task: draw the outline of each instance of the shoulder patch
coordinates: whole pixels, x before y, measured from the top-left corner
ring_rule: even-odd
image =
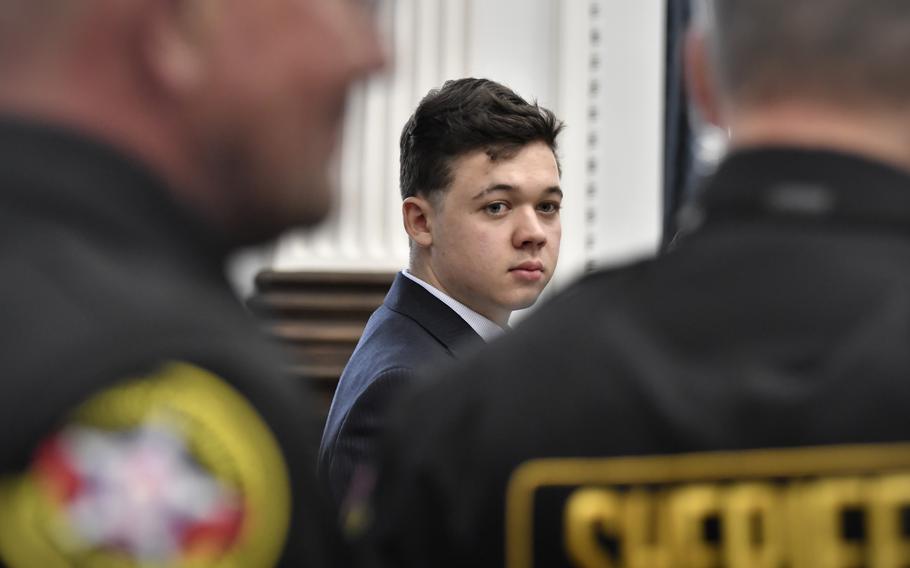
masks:
[[[60,430],[47,438],[37,450],[30,469],[20,476],[0,481],[0,555],[12,568],[117,567],[266,567],[276,564],[287,537],[290,515],[290,486],[287,468],[277,442],[260,415],[241,394],[215,375],[189,364],[173,363],[148,377],[131,379],[98,394],[77,408]]]

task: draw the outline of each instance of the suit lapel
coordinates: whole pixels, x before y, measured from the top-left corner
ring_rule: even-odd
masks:
[[[461,358],[467,353],[484,344],[479,335],[454,311],[420,285],[399,273],[396,277],[384,301],[386,307],[413,320],[441,343],[456,358]]]

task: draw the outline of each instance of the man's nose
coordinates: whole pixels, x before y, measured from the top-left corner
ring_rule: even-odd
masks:
[[[516,212],[516,226],[513,235],[513,245],[517,248],[523,248],[527,247],[540,248],[546,244],[547,240],[547,234],[545,230],[543,222],[535,209],[523,209]]]
[[[380,71],[388,67],[391,63],[391,55],[385,44],[382,34],[375,27],[371,27],[370,37],[364,39],[363,55],[362,60],[362,68],[365,74],[369,74]]]
[[[360,23],[359,29],[352,39],[354,44],[351,56],[355,63],[356,72],[362,77],[387,68],[391,63],[391,56],[378,20],[378,15],[374,13],[367,13],[362,9],[358,15]]]

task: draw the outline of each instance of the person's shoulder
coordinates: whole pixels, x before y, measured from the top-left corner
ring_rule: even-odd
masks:
[[[559,329],[575,329],[605,310],[634,310],[637,303],[643,300],[642,296],[650,286],[658,268],[655,260],[650,258],[630,262],[619,266],[599,269],[585,274],[555,294],[516,327],[514,331],[496,343],[504,348],[523,342],[538,334],[552,335]]]
[[[512,330],[487,347],[439,372],[429,374],[427,381],[422,381],[407,402],[417,420],[426,412],[420,409],[454,408],[461,407],[466,413],[487,406],[491,400],[502,400],[513,392],[515,397],[528,399],[527,391],[542,385],[557,384],[550,380],[558,377],[560,381],[572,372],[572,379],[586,380],[597,360],[610,358],[613,353],[623,349],[623,341],[628,338],[627,329],[637,327],[639,318],[648,306],[647,292],[643,290],[653,279],[656,261],[652,259],[635,261],[618,267],[601,269],[585,275],[556,294]],[[438,421],[439,416],[426,416],[427,420]]]
[[[345,367],[336,390],[333,406],[333,414],[345,415],[369,389],[382,389],[387,384],[411,381],[419,369],[428,363],[445,357],[445,349],[424,329],[408,317],[382,306],[373,314],[360,340]]]
[[[171,564],[191,553],[201,553],[200,566],[216,559],[243,558],[263,567],[275,564],[284,547],[291,523],[291,479],[285,452],[274,431],[249,399],[218,375],[190,363],[173,362],[132,376],[124,372],[119,381],[86,395],[60,415],[37,443],[31,443],[31,458],[24,467],[6,471],[6,483],[0,485],[0,525],[6,538],[0,540],[0,555],[14,566],[42,565],[49,555],[79,556],[79,549],[90,550],[100,561],[133,558]],[[120,526],[113,520],[126,517],[143,518],[143,527],[157,527],[154,540],[136,526]],[[149,482],[148,467],[154,467],[154,480]],[[140,491],[149,498],[135,500]]]
[[[125,504],[113,512],[138,515],[165,528],[192,509],[192,522],[165,535],[154,561],[168,564],[196,548],[217,551],[220,557],[256,558],[255,565],[273,565],[283,550],[302,555],[299,544],[286,544],[291,525],[305,522],[291,494],[310,494],[314,485],[307,476],[314,457],[308,451],[317,438],[307,396],[280,372],[281,353],[270,347],[226,286],[162,256],[120,254],[88,246],[77,254],[64,254],[56,264],[46,255],[7,255],[18,276],[0,282],[0,305],[10,317],[1,324],[11,338],[1,349],[0,368],[9,379],[0,385],[0,472],[14,484],[0,486],[0,533],[15,529],[20,547],[0,550],[2,556],[15,555],[14,566],[45,565],[40,559],[45,550],[32,534],[22,533],[22,515],[40,505],[42,518],[66,520],[65,526],[38,527],[73,542],[80,541],[103,555],[147,554],[119,537],[141,545],[142,535],[98,532],[105,519],[95,515],[89,524],[78,517],[83,506],[92,508],[107,499]],[[150,511],[128,511],[126,496],[117,492],[139,490],[140,475],[130,478],[130,465],[141,455],[168,465],[160,480],[170,487],[194,487],[193,493],[209,500],[178,503],[165,491],[149,502]],[[98,494],[81,494],[80,487],[98,487]],[[126,480],[119,488],[110,483],[115,477]],[[268,515],[248,515],[251,507]]]
[[[77,237],[64,242],[50,234],[51,240],[62,247],[61,255],[52,254],[52,246],[35,247],[36,254],[3,254],[4,265],[13,268],[10,277],[0,281],[0,308],[6,316],[0,326],[11,339],[0,345],[0,370],[13,379],[0,388],[0,405],[21,420],[22,432],[43,427],[39,414],[51,417],[67,410],[67,405],[110,387],[124,376],[172,361],[186,361],[200,364],[235,384],[249,383],[256,391],[254,377],[265,386],[278,381],[277,357],[228,289],[185,270],[164,256],[121,253],[114,244],[108,249]],[[24,412],[36,405],[31,397],[45,391],[69,393],[69,401],[54,396],[44,397],[40,412]]]
[[[452,364],[453,357],[447,346],[422,324],[409,316],[383,305],[371,317],[358,344],[346,365],[335,393],[329,419],[329,430],[338,420],[345,420],[349,412],[376,396],[391,399],[393,391],[404,392],[406,386],[429,379],[438,370]]]
[[[52,319],[65,325],[77,325],[78,321],[91,328],[117,327],[131,323],[154,322],[159,325],[166,321],[189,323],[238,312],[236,300],[220,273],[202,267],[209,259],[192,259],[178,252],[139,243],[119,242],[116,235],[100,236],[87,231],[64,230],[49,225],[41,235],[30,235],[19,252],[7,251],[2,252],[3,261],[21,267],[6,283],[33,309],[29,317],[36,322]]]
[[[349,365],[357,366],[362,363],[377,373],[390,368],[400,367],[415,368],[433,357],[445,355],[446,347],[421,323],[408,316],[383,305],[374,312],[367,324]]]

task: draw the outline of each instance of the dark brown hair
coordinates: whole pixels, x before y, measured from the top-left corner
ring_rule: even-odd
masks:
[[[539,141],[546,143],[556,156],[556,138],[564,126],[550,110],[528,102],[507,87],[487,79],[466,78],[447,81],[441,88],[430,91],[422,100],[404,128],[400,140],[400,187],[402,199],[419,194],[429,198],[440,195],[452,182],[451,161],[466,153],[478,150],[484,150],[493,161],[511,157],[525,145]]]

